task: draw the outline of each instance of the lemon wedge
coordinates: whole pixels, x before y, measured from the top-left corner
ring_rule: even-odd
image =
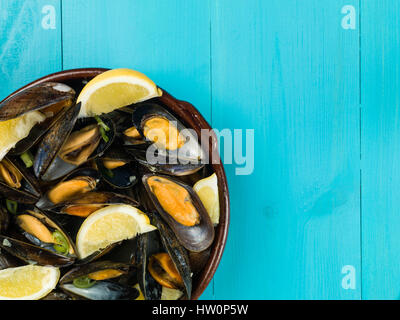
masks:
[[[105,72],[97,76],[87,83],[78,97],[77,101],[82,103],[79,117],[86,117],[100,115],[131,104],[141,102],[162,95],[162,91],[158,89],[154,82],[145,75],[137,71],[129,69],[114,69]]]
[[[25,266],[5,269],[0,271],[0,300],[37,300],[43,298],[55,288],[58,282],[60,275],[59,269],[54,267],[48,267],[29,265]]]
[[[198,195],[203,204],[207,211],[214,225],[219,224],[220,210],[219,200],[218,185],[218,181],[215,173],[211,175],[211,176],[198,181],[193,188]]]
[[[36,124],[41,122],[45,120],[45,116],[41,113],[37,111],[32,111],[21,116],[10,120],[0,122],[0,162],[8,152],[11,149],[21,140],[28,136],[31,130]]]
[[[136,235],[152,231],[156,229],[150,222],[149,218],[141,210],[129,205],[111,205],[94,212],[85,219],[80,228],[77,235],[76,243],[79,256],[82,260],[95,252],[117,242],[127,239],[134,238]]]

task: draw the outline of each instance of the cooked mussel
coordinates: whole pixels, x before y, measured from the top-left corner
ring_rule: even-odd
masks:
[[[23,165],[19,159],[15,158],[11,159],[5,157],[0,163],[0,193],[6,198],[10,200],[17,201],[21,203],[26,203],[33,204],[38,201],[40,194],[40,188],[37,182],[33,176]]]
[[[49,265],[57,267],[63,267],[68,266],[74,263],[74,258],[59,254],[44,248],[13,238],[6,236],[0,235],[0,248],[5,250],[10,254],[22,260],[27,263],[40,265],[44,266]]]
[[[128,196],[111,192],[107,192],[103,191],[99,192],[94,191],[83,194],[77,196],[69,200],[60,203],[54,206],[48,208],[48,210],[62,214],[66,214],[74,216],[83,217],[87,217],[92,213],[108,205],[119,204],[126,204],[134,206],[138,206],[138,202]]]
[[[86,118],[77,120],[73,127],[72,132],[67,134],[62,143],[62,145],[57,152],[53,156],[54,160],[46,172],[42,177],[42,180],[49,181],[57,179],[66,175],[85,163],[95,158],[102,156],[105,151],[111,146],[115,136],[115,127],[112,121],[104,115],[103,117],[91,118]]]
[[[167,156],[159,155],[157,157],[157,161],[151,161],[151,154],[148,159],[147,150],[130,146],[126,146],[127,151],[140,165],[145,167],[151,172],[155,173],[159,173],[176,176],[185,176],[190,175],[202,169],[205,166],[201,164],[194,164],[189,162],[184,164],[178,162],[175,158],[171,158]]]
[[[174,180],[167,176],[147,174],[143,176],[142,180],[145,187],[158,212],[175,233],[179,241],[184,247],[190,251],[199,252],[208,248],[214,240],[214,229],[209,216],[200,199],[190,186],[188,186],[177,180]]]
[[[9,98],[5,99],[0,105],[0,121],[4,121],[16,118],[29,112],[46,108],[52,108],[57,109],[60,105],[65,106],[71,106],[75,95],[75,91],[65,84],[53,82],[47,82],[26,89]]]
[[[136,260],[138,269],[138,282],[140,286],[140,289],[143,295],[146,300],[160,300],[162,295],[162,286],[152,277],[148,271],[148,267],[149,259],[152,255],[163,251],[159,234],[156,230],[148,233],[142,234],[138,236],[138,248]]]
[[[17,215],[16,219],[16,223],[24,236],[33,244],[47,249],[61,255],[70,256],[74,258],[76,257],[75,251],[75,245],[68,235],[66,231],[47,214],[46,214],[37,210],[27,210],[25,213]]]
[[[158,282],[164,287],[181,290],[185,292],[187,298],[191,299],[192,281],[192,273],[190,265],[190,261],[187,250],[180,244],[177,237],[172,230],[162,219],[156,212],[151,214],[152,222],[157,228],[160,234],[160,238],[167,253],[159,253],[150,257],[149,267],[149,271],[153,277]]]
[[[72,199],[76,198],[96,189],[100,181],[100,175],[96,169],[90,168],[79,168],[68,175],[64,178],[58,183],[50,187],[46,193],[36,205],[40,208],[48,208],[58,204],[67,202]]]
[[[160,284],[165,287],[176,289],[183,287],[183,281],[171,258],[168,254],[163,252],[164,253],[159,253],[155,254],[150,257],[149,262],[148,269],[152,277]]]
[[[141,103],[133,110],[132,119],[134,126],[143,138],[147,141],[153,144],[147,149],[146,158],[147,162],[152,165],[157,163],[164,164],[166,160],[170,164],[175,165],[179,164],[184,166],[190,164],[186,171],[181,168],[179,172],[180,175],[189,174],[203,167],[203,160],[205,160],[205,154],[192,131],[188,129],[161,105],[153,103]],[[132,132],[137,133],[131,127]]]
[[[80,102],[74,106],[70,107],[49,131],[45,134],[38,147],[34,162],[34,170],[36,177],[37,177],[43,180],[54,180],[64,175],[73,170],[74,166],[70,166],[70,168],[61,167],[57,161],[58,157],[57,157],[68,136],[73,129],[79,113],[81,105]]]
[[[129,265],[107,261],[99,261],[84,265],[82,265],[73,269],[64,275],[60,281],[60,288],[69,294],[92,300],[121,300],[136,299],[139,295],[138,290],[129,286],[115,281],[115,279],[129,272]]]
[[[119,146],[115,146],[107,151],[105,155],[96,159],[96,165],[99,171],[103,178],[111,187],[119,189],[125,189],[133,187],[138,181],[137,176],[137,172],[135,164],[132,161],[132,157],[127,153]]]

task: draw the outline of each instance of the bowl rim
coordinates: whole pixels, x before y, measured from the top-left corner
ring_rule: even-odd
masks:
[[[209,164],[213,167],[218,179],[218,183],[220,206],[220,222],[215,231],[215,238],[212,246],[211,253],[206,265],[198,276],[191,298],[197,300],[207,287],[214,275],[221,260],[226,244],[230,220],[230,205],[228,184],[224,168],[219,156],[218,149],[218,140],[212,128],[197,109],[193,105],[188,102],[176,99],[165,90],[161,88],[163,94],[159,99],[181,119],[185,122],[199,134],[201,129],[206,129],[211,130],[211,136],[209,152],[214,154],[214,158],[209,159],[219,160],[214,162],[219,162]],[[110,69],[106,68],[79,68],[73,69],[65,70],[47,75],[31,82],[15,91],[2,100],[0,103],[26,89],[41,83],[53,81],[59,82],[82,79],[89,79]]]

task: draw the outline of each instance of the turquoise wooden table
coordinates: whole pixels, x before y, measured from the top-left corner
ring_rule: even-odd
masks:
[[[79,67],[127,67],[140,70],[177,97],[192,102],[216,129],[254,129],[255,145],[254,172],[249,175],[237,175],[238,164],[226,164],[231,196],[231,226],[226,250],[216,275],[203,295],[202,299],[399,299],[400,292],[400,1],[393,0],[156,0],[0,0],[0,99],[28,82],[52,72]]]

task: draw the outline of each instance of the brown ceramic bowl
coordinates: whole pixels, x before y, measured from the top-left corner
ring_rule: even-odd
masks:
[[[218,180],[220,207],[220,223],[216,229],[215,239],[212,247],[210,257],[205,267],[194,280],[193,284],[192,299],[198,299],[208,285],[216,271],[224,250],[228,232],[230,213],[230,208],[228,186],[224,168],[219,160],[217,164],[212,164],[213,169],[217,176]],[[163,95],[159,99],[181,120],[189,127],[194,129],[200,138],[200,129],[211,129],[211,127],[195,107],[188,102],[177,100],[163,89]],[[99,68],[83,68],[63,71],[46,76],[35,81],[12,93],[9,97],[29,87],[45,82],[52,81],[64,83],[76,88],[81,88],[83,80],[90,80],[97,75],[109,69]],[[217,140],[214,136],[210,142],[210,146],[209,150],[211,159],[211,152],[214,152],[214,160],[217,147]]]

